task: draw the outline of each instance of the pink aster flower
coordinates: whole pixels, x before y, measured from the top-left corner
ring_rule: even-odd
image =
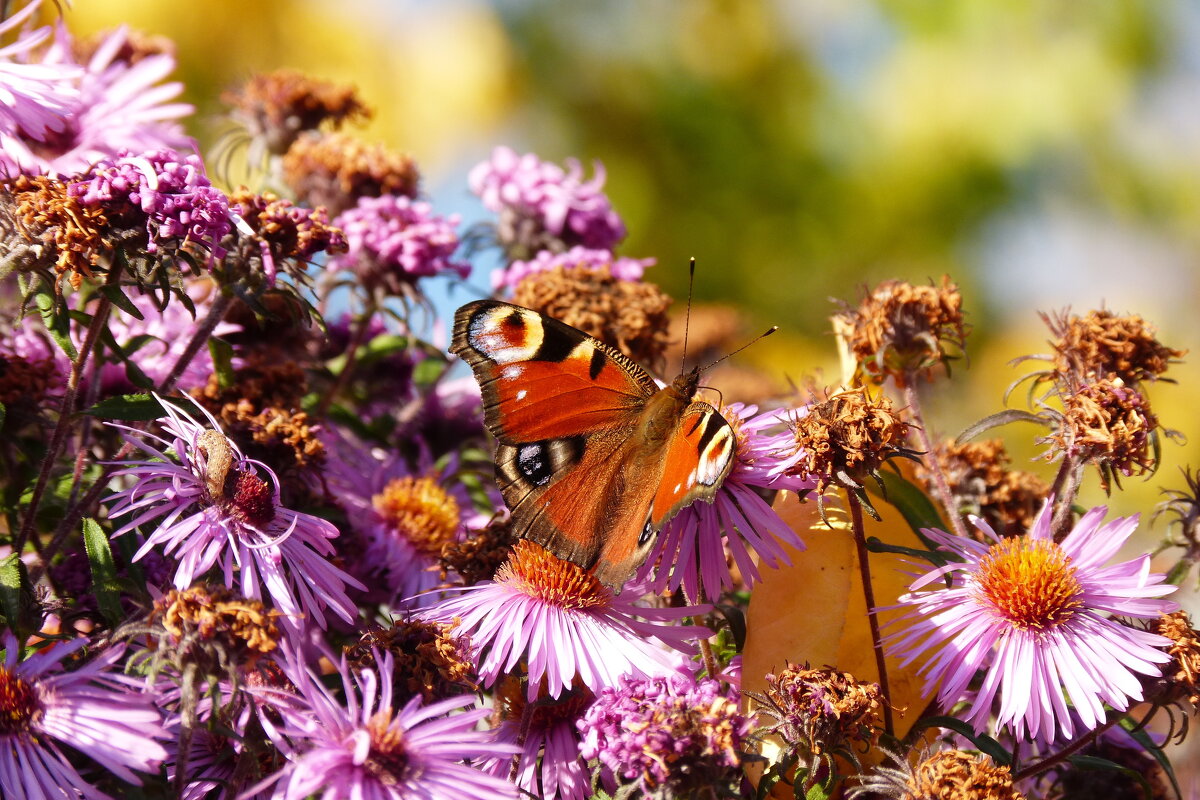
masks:
[[[393,661],[390,653],[383,653],[376,659],[381,671],[362,670],[352,675],[344,659],[339,663],[340,692],[327,688],[317,674],[290,664],[288,672],[305,706],[301,712],[283,712],[283,735],[290,743],[288,764],[263,784],[276,783],[275,800],[301,800],[316,795],[323,799],[362,798],[366,800],[416,800],[420,798],[517,798],[516,786],[462,763],[469,760],[510,757],[517,751],[513,745],[494,741],[490,733],[475,729],[492,711],[483,708],[452,714],[475,702],[472,697],[455,697],[422,707],[419,696],[405,702],[393,696]]]
[[[132,519],[112,535],[120,535],[136,528],[151,529],[134,558],[135,562],[157,546],[178,562],[173,585],[183,590],[215,567],[215,580],[249,598],[262,599],[264,591],[295,627],[303,616],[324,628],[326,610],[349,622],[355,620],[356,608],[346,594],[346,587],[364,588],[358,581],[329,562],[338,531],[330,522],[279,506],[278,480],[264,463],[245,458],[235,444],[222,434],[215,419],[201,408],[210,426],[203,425],[171,403],[162,402],[167,415],[159,421],[165,437],[126,428],[125,439],[149,457],[146,461],[131,461],[114,475],[132,477],[132,485],[108,499],[116,501],[109,512],[112,517],[130,515]]]
[[[602,190],[605,180],[604,168],[597,161],[594,177],[588,181],[583,180],[583,171],[578,161],[569,158],[566,170],[555,164],[541,161],[535,154],[519,155],[510,148],[501,146],[494,149],[491,159],[474,166],[468,178],[471,191],[480,197],[488,210],[500,215],[501,241],[538,241],[548,234],[562,245],[610,250],[626,236],[625,226]]]
[[[611,251],[602,249],[590,249],[580,246],[576,246],[565,252],[559,253],[541,249],[532,259],[514,261],[506,267],[493,271],[492,276],[493,289],[512,287],[529,275],[561,267],[565,269],[607,267],[616,279],[628,281],[637,281],[642,279],[646,268],[655,264],[655,258],[637,259],[615,256]]]
[[[699,598],[702,587],[705,597],[715,598],[734,584],[726,555],[731,555],[748,587],[762,579],[748,548],[753,548],[763,563],[772,568],[792,562],[783,545],[803,550],[803,541],[762,498],[757,490],[786,490],[803,492],[813,487],[813,481],[783,473],[779,468],[795,448],[794,438],[786,429],[786,412],[778,410],[757,413],[757,406],[735,403],[720,409],[736,433],[737,444],[734,464],[712,503],[696,502],[682,510],[666,526],[638,575],[644,577],[653,573],[653,589],[676,591],[682,585],[689,598]]]
[[[63,132],[67,124],[65,117],[79,102],[79,91],[77,83],[84,70],[72,65],[29,63],[30,58],[53,32],[48,25],[23,31],[13,43],[0,48],[0,153],[8,139],[24,135],[41,142],[53,134]],[[0,24],[0,41],[19,29],[32,18],[41,5],[41,0],[35,0]]]
[[[115,647],[69,672],[63,670],[62,661],[88,644],[85,639],[59,644],[20,660],[21,647],[10,631],[2,639],[5,655],[0,670],[0,783],[5,797],[14,800],[72,800],[83,797],[99,800],[107,797],[81,776],[78,761],[60,747],[64,745],[122,781],[141,785],[135,772],[155,772],[168,753],[158,741],[166,737],[161,718],[150,697],[135,690],[137,682],[112,669],[124,650]]]
[[[535,701],[527,701],[519,687],[519,681],[508,682],[500,691],[497,704],[503,719],[494,732],[497,741],[519,748],[518,765],[515,781],[518,788],[539,800],[584,800],[592,796],[591,781],[585,764],[579,756],[580,734],[577,725],[583,713],[596,697],[584,688],[576,688],[557,700],[542,696]],[[512,758],[484,760],[480,768],[497,777],[508,777],[512,767]]]
[[[714,796],[726,796],[711,789],[718,784],[737,790],[741,779],[739,750],[754,726],[752,719],[739,711],[740,692],[708,677],[700,680],[683,672],[655,678],[623,678],[619,686],[603,689],[578,724],[583,735],[580,752],[584,759],[599,759],[609,790],[618,783],[638,783],[644,795],[675,797],[697,796],[706,786]]]
[[[1104,717],[1104,704],[1121,711],[1143,695],[1137,674],[1157,676],[1169,657],[1160,650],[1169,640],[1122,623],[1112,617],[1154,618],[1177,609],[1177,604],[1159,598],[1176,590],[1159,574],[1149,572],[1149,555],[1105,567],[1137,527],[1138,517],[1126,517],[1101,525],[1106,507],[1089,510],[1060,544],[1055,542],[1051,529],[1052,503],[1048,500],[1025,536],[1000,539],[982,519],[972,518],[973,524],[993,542],[989,545],[927,528],[924,533],[960,560],[934,570],[917,580],[899,601],[912,611],[892,624],[904,628],[890,637],[889,650],[907,656],[905,664],[925,654],[926,692],[939,685],[938,698],[945,709],[968,697],[969,684],[980,669],[986,673],[965,717],[979,732],[985,728],[997,697],[996,725],[1011,728],[1015,737],[1049,741],[1060,733],[1071,738],[1075,729],[1074,714],[1085,729],[1094,728]]]
[[[456,624],[458,634],[469,636],[483,686],[490,686],[525,660],[532,697],[544,680],[549,697],[558,697],[579,677],[587,689],[615,686],[622,675],[655,675],[674,671],[678,652],[694,652],[694,639],[708,631],[700,627],[672,625],[675,621],[706,612],[709,607],[651,608],[634,605],[643,592],[627,587],[618,596],[580,567],[557,558],[531,541],[520,540],[493,580],[476,583],[419,615],[428,620]]]
[[[333,271],[345,269],[355,272],[365,287],[393,296],[399,296],[419,278],[449,273],[465,278],[470,274],[470,264],[452,259],[460,243],[456,231],[459,221],[458,215],[443,217],[434,214],[429,204],[405,196],[386,195],[378,197],[361,197],[356,206],[336,217],[333,224],[344,231],[348,247],[347,253],[330,258],[328,268]]]
[[[166,54],[149,55],[133,63],[118,58],[129,33],[124,26],[107,37],[87,64],[79,65],[74,58],[72,36],[60,22],[53,45],[43,52],[39,64],[50,69],[69,70],[76,78],[78,97],[62,116],[65,126],[49,126],[41,135],[29,130],[0,139],[0,174],[79,173],[101,159],[113,157],[123,151],[144,152],[158,149],[195,150],[195,143],[176,121],[194,111],[190,104],[170,102],[182,92],[182,83],[161,83],[175,68],[174,56]]]

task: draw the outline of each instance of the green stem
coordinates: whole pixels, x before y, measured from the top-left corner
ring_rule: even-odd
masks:
[[[357,361],[358,351],[366,341],[368,336],[371,322],[377,309],[375,302],[371,300],[365,309],[346,351],[346,358],[342,369],[337,376],[333,384],[323,397],[319,405],[315,416],[319,419],[325,417],[335,398],[348,384]]]
[[[881,690],[884,696],[883,711],[885,730],[889,736],[894,736],[894,725],[891,706],[892,700],[882,642],[875,606],[875,600],[866,543],[865,530],[861,505],[859,500],[852,490],[846,488],[846,494],[850,511],[868,619]]]

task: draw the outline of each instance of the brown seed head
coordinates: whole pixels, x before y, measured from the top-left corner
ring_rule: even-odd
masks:
[[[867,476],[875,474],[890,457],[912,453],[905,445],[909,428],[886,396],[873,397],[864,386],[835,392],[809,406],[805,414],[796,416],[790,423],[798,450],[804,453],[793,469],[800,474],[817,480],[817,492],[822,492],[832,484],[852,489],[860,487]]]
[[[1037,441],[1049,444],[1045,459],[1052,460],[1065,456],[1096,464],[1100,469],[1103,485],[1107,490],[1110,478],[1117,481],[1117,474],[1126,476],[1152,474],[1157,467],[1153,437],[1159,424],[1144,395],[1117,378],[1095,380],[1062,398],[1064,406],[1057,431]]]
[[[306,131],[315,131],[325,122],[335,129],[347,122],[360,122],[370,118],[372,112],[359,98],[355,87],[313,78],[295,70],[282,69],[271,72],[255,75],[238,89],[224,93],[221,100],[232,107],[233,116],[244,123],[253,137],[261,137],[268,152],[277,155],[285,153],[298,136]]]
[[[53,359],[27,359],[17,355],[0,353],[0,401],[5,409],[4,421],[0,426],[11,433],[19,427],[41,416],[42,412],[57,406],[58,394],[64,384],[64,377],[59,372]]]
[[[626,281],[615,278],[608,267],[557,268],[528,275],[515,288],[513,302],[558,319],[621,351],[637,362],[656,370],[660,366],[669,338],[668,310],[672,300],[655,285],[644,281]]]
[[[330,225],[326,208],[306,209],[269,192],[257,194],[242,186],[229,196],[230,205],[254,231],[259,241],[266,243],[278,268],[301,271],[313,257],[320,253],[338,254],[347,251],[347,244],[341,229]]]
[[[426,703],[478,690],[477,679],[466,638],[451,635],[453,625],[409,620],[394,623],[390,628],[372,630],[362,635],[358,642],[344,649],[352,668],[378,670],[375,653],[390,652],[393,658],[393,687],[398,698],[406,698],[419,694]]]
[[[921,761],[914,769],[902,800],[1023,800],[1024,796],[1014,787],[1010,768],[1006,766],[996,766],[987,755],[969,753],[959,750],[946,750],[935,753]]]
[[[376,197],[387,194],[415,197],[418,191],[419,176],[416,163],[410,156],[394,153],[381,145],[371,145],[344,134],[310,134],[298,138],[291,145],[283,159],[284,180],[303,204],[312,207],[325,206],[333,217],[354,206],[360,197]]]
[[[451,572],[457,573],[468,586],[493,578],[496,571],[510,556],[515,539],[509,518],[499,517],[489,522],[484,529],[472,532],[463,540],[448,542],[441,551],[441,579],[446,582]]]
[[[11,268],[21,272],[39,272],[68,280],[73,288],[79,288],[83,279],[102,267],[101,256],[113,247],[108,237],[109,221],[102,209],[92,206],[83,206],[78,199],[70,196],[66,182],[47,176],[28,177],[23,175],[0,183],[0,274]]]
[[[150,622],[160,624],[170,636],[169,642],[172,646],[201,649],[218,648],[227,655],[234,655],[237,663],[252,663],[258,657],[276,650],[280,636],[275,620],[280,616],[279,612],[266,609],[260,601],[237,596],[227,587],[201,585],[185,590],[172,589],[155,603],[150,613]]]
[[[1163,677],[1169,687],[1166,693],[1168,701],[1188,703],[1193,714],[1200,706],[1200,634],[1191,626],[1190,617],[1186,611],[1178,611],[1158,618],[1151,627],[1151,631],[1172,640],[1167,650],[1173,661],[1163,669]]]
[[[1137,315],[1119,316],[1106,309],[1089,311],[1083,318],[1064,311],[1054,315],[1040,314],[1055,338],[1053,342],[1053,372],[1073,386],[1100,378],[1116,378],[1131,386],[1142,381],[1155,380],[1187,352],[1167,347],[1157,340],[1155,328]]]
[[[966,333],[959,290],[947,275],[940,286],[916,286],[899,280],[885,281],[866,297],[856,310],[846,310],[841,314],[847,323],[847,342],[862,372],[877,383],[890,376],[901,386],[907,385],[918,375],[928,376],[935,365],[944,364],[959,354],[964,346]]]
[[[818,755],[850,747],[869,748],[877,744],[881,720],[883,697],[877,683],[860,683],[850,673],[837,671],[831,667],[816,669],[787,662],[787,669],[766,676],[767,686],[765,693],[754,698],[763,702],[762,714],[777,720],[774,730],[790,745],[803,749],[807,754]]]

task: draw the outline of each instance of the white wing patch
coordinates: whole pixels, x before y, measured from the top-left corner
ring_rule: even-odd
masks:
[[[468,322],[467,341],[476,350],[497,364],[506,364],[534,359],[543,341],[544,333],[540,317],[525,309],[516,309],[512,307],[496,307],[478,313]]]

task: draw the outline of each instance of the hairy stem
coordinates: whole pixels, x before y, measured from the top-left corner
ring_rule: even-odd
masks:
[[[317,410],[316,417],[321,418],[325,417],[336,396],[341,393],[348,384],[356,364],[359,350],[368,338],[371,322],[377,309],[375,302],[371,301],[364,310],[347,348],[345,362],[334,382],[322,399]]]
[[[1110,720],[1107,720],[1094,729],[1068,745],[1064,749],[1026,767],[1013,775],[1014,784],[1044,772],[1061,763],[1088,745],[1097,741],[1102,734],[1118,722],[1125,714],[1119,713]]]
[[[889,736],[894,736],[894,726],[891,705],[892,701],[879,625],[875,607],[875,600],[867,550],[862,508],[859,500],[852,490],[847,489],[846,494],[849,506],[866,606],[868,619],[879,679],[880,688],[884,696],[883,711],[885,730]]]
[[[936,458],[923,416],[919,394],[914,380],[906,380],[904,390],[906,402],[909,408],[920,445],[924,452],[924,463],[933,480],[934,491],[946,514],[954,533],[960,537],[967,538],[967,533],[941,466]]]
[[[207,314],[195,329],[191,338],[170,371],[160,382],[156,388],[156,392],[163,393],[170,392],[202,347],[206,345],[215,329],[224,318],[232,304],[233,296],[220,291],[209,308]]]

